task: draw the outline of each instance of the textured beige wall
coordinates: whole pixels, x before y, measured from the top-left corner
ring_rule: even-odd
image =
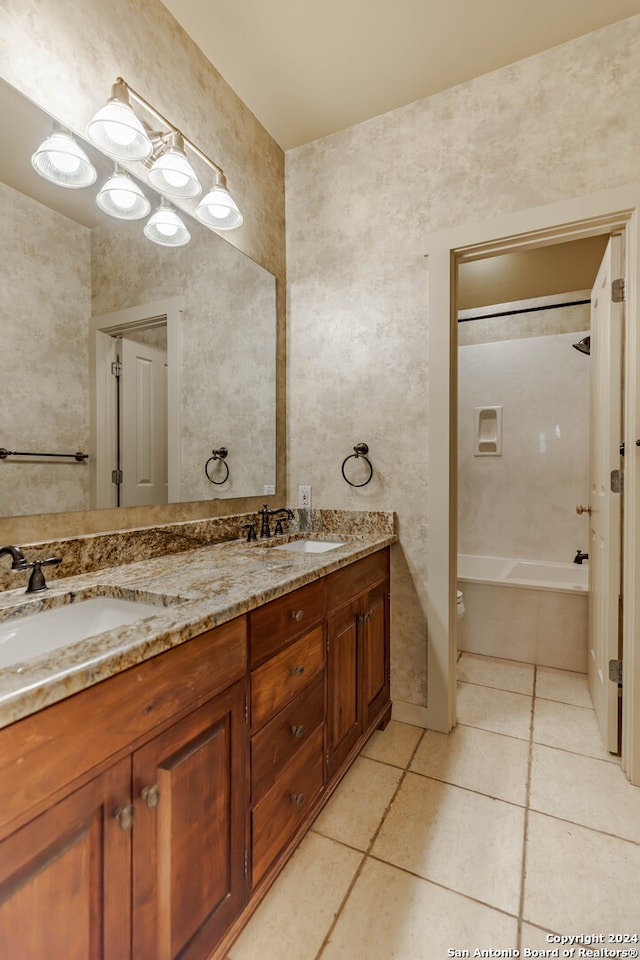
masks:
[[[0,232],[0,327],[3,336],[0,354],[0,382],[3,386],[0,407],[0,447],[20,451],[72,453],[89,450],[88,389],[88,324],[91,308],[90,231],[0,182],[0,208],[2,220]],[[10,458],[0,461],[0,517],[51,510],[84,510],[89,504],[89,464],[68,460]]]
[[[277,387],[281,405],[284,401],[284,293],[285,263],[284,234],[284,158],[281,150],[159,0],[88,0],[81,4],[68,0],[25,0],[0,3],[0,75],[15,87],[78,132],[84,132],[88,119],[109,95],[112,83],[119,74],[225,168],[229,185],[244,214],[245,224],[228,239],[278,278],[278,318],[281,334],[279,345],[280,372]],[[229,511],[228,501],[154,510],[117,511],[35,518],[30,521],[0,521],[0,540],[13,542],[98,529],[107,529]],[[277,443],[282,465],[285,451],[284,418],[279,418]],[[284,490],[284,472],[280,467],[278,484]],[[237,501],[233,508],[240,510],[247,505]]]
[[[640,124],[636,109],[640,70],[640,17],[636,17],[303,147],[287,153],[287,255],[289,310],[288,372],[289,412],[288,488],[293,494],[299,483],[312,483],[316,506],[397,510],[401,543],[394,551],[392,574],[392,692],[395,699],[425,705],[428,572],[424,554],[430,519],[440,507],[430,501],[425,479],[430,429],[426,419],[428,370],[426,360],[430,324],[448,324],[448,318],[429,316],[425,239],[432,231],[485,219],[638,179]],[[368,441],[375,470],[374,481],[360,491],[347,487],[340,475],[340,463],[356,441]]]

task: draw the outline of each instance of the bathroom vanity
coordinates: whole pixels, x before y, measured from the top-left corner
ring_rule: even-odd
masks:
[[[381,534],[362,537],[323,554],[304,555],[236,541],[71,580],[114,589],[144,583],[146,592],[171,583],[185,602],[159,608],[158,616],[107,634],[98,655],[92,640],[55,658],[48,683],[37,661],[17,668],[25,687],[3,695],[7,705],[0,735],[0,943],[6,956],[48,957],[62,943],[66,960],[204,960],[223,956],[374,729],[387,723],[391,712],[389,685],[389,546],[396,537]],[[58,582],[52,590],[68,592],[69,580]]]

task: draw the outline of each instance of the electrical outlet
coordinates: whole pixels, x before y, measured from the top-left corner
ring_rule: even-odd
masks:
[[[267,484],[263,485],[263,495],[275,495],[275,485],[270,484]]]
[[[307,509],[311,509],[311,495],[312,489],[310,485],[299,485],[298,489],[299,493],[298,500],[298,504],[299,508]]]

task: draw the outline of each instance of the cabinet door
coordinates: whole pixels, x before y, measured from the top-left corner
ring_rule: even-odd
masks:
[[[133,789],[137,807],[133,864],[133,898],[134,910],[133,957],[157,960],[206,958],[242,907],[245,897],[245,846],[247,793],[245,767],[246,746],[245,703],[245,681],[239,682],[183,719],[133,754]]]
[[[49,960],[63,952],[65,960],[125,960],[131,956],[130,925],[131,821],[115,819],[117,808],[130,810],[130,760],[126,759],[73,793],[0,843],[0,956],[17,960]]]
[[[389,585],[387,581],[368,592],[365,603],[365,611],[362,624],[363,632],[363,642],[364,724],[365,730],[370,726],[389,702],[390,696],[389,627],[389,601],[388,597]]]
[[[327,622],[328,653],[327,658],[328,682],[328,771],[330,778],[340,766],[362,733],[361,658],[361,649],[359,623],[359,603],[353,602],[330,616]]]

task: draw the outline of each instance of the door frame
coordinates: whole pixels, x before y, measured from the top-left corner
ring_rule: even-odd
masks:
[[[636,285],[640,272],[640,182],[437,232],[427,236],[429,325],[428,346],[428,405],[429,454],[427,473],[428,504],[427,571],[427,615],[428,619],[426,727],[448,733],[456,724],[456,666],[457,468],[457,319],[455,315],[457,263],[467,260],[482,259],[491,255],[555,244],[608,232],[622,233],[626,279],[624,379],[625,501],[623,524],[623,654],[624,658],[622,768],[633,783],[640,785],[640,735],[633,736],[640,723],[640,597],[635,597],[634,571],[640,571],[640,448],[635,445],[640,436],[640,304]]]
[[[113,496],[113,484],[103,470],[100,474],[95,464],[112,462],[113,435],[115,421],[113,410],[109,408],[103,420],[98,419],[98,397],[108,393],[110,383],[104,383],[111,355],[113,335],[147,324],[155,319],[166,318],[167,336],[167,433],[168,455],[168,503],[181,501],[181,425],[182,319],[185,298],[178,296],[92,317],[90,321],[89,345],[90,381],[90,436],[94,438],[95,448],[91,450],[91,462],[93,466],[90,491],[92,508],[97,504],[115,506],[115,502],[107,503]]]

